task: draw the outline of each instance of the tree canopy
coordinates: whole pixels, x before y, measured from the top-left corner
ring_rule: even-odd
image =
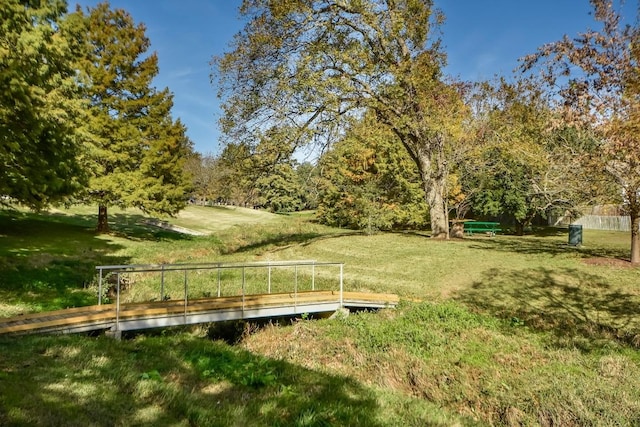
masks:
[[[61,0],[34,1],[22,0],[4,0],[0,12],[0,165],[0,194],[34,209],[41,209],[54,202],[64,202],[84,184],[86,176],[78,161],[78,156],[83,151],[76,128],[81,119],[83,105],[79,96],[75,70],[72,61],[76,54],[72,29],[63,22],[62,18],[66,11],[66,2]]]
[[[136,25],[125,10],[112,10],[108,3],[99,4],[85,15],[81,8],[69,14],[64,0],[5,0],[0,11],[0,139],[0,192],[2,205],[15,202],[34,209],[42,209],[56,203],[95,202],[99,204],[98,230],[108,230],[107,206],[137,207],[148,213],[175,214],[184,204],[188,185],[182,164],[192,147],[182,123],[171,118],[172,96],[168,89],[158,90],[151,84],[158,71],[156,54],[146,54],[150,44],[143,25]]]
[[[467,169],[465,186],[470,189],[473,211],[477,214],[504,218],[515,223],[517,233],[521,234],[536,216],[546,217],[548,213],[570,211],[595,200],[597,193],[584,183],[587,175],[594,172],[586,169],[586,162],[597,148],[592,135],[578,133],[573,128],[556,124],[559,120],[539,82],[535,79],[522,79],[512,82],[502,79],[495,87],[484,91],[484,96],[492,106],[484,118],[484,142],[474,156],[462,164],[462,169]]]
[[[156,53],[146,54],[150,44],[142,24],[136,25],[130,15],[122,9],[111,10],[108,3],[101,3],[84,15],[80,8],[75,15],[82,17],[85,31],[83,38],[85,53],[77,64],[84,78],[84,95],[89,103],[89,119],[86,125],[88,153],[84,160],[85,166],[90,172],[89,184],[81,199],[99,204],[98,231],[108,231],[107,212],[108,206],[137,207],[148,213],[173,214],[185,206],[189,184],[182,167],[191,146],[182,123],[171,118],[172,96],[167,89],[159,90],[152,86],[152,81],[158,72]]]
[[[638,104],[640,68],[638,64],[639,54],[640,29],[637,22],[634,26],[623,24],[622,15],[612,0],[591,0],[596,20],[600,23],[600,28],[588,30],[572,38],[565,36],[562,40],[542,46],[537,53],[525,57],[522,66],[524,71],[539,70],[547,82],[549,91],[555,94],[556,106],[563,114],[563,123],[581,129],[587,129],[595,133],[601,142],[599,149],[600,168],[608,173],[622,188],[625,205],[631,218],[631,262],[640,264],[640,135],[637,124],[640,119]]]
[[[317,214],[320,221],[334,226],[347,227],[372,231],[399,228],[416,228],[425,226],[427,222],[427,208],[418,172],[416,166],[400,143],[396,135],[378,123],[373,115],[369,114],[349,128],[344,138],[337,142],[319,161],[319,167],[321,171],[321,189]]]
[[[466,110],[456,86],[444,81],[441,70],[445,58],[435,33],[442,17],[428,0],[410,0],[398,2],[368,1],[289,1],[245,0],[240,9],[247,21],[245,28],[236,37],[229,52],[214,60],[213,79],[219,84],[224,110],[222,126],[227,137],[254,143],[267,131],[286,129],[288,148],[311,143],[325,143],[341,135],[350,119],[370,111],[397,136],[418,168],[430,213],[432,236],[438,238],[448,237],[448,223],[445,194],[448,171],[447,147],[458,135]]]

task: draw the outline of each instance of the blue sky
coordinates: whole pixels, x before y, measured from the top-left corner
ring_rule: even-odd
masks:
[[[217,154],[220,150],[217,122],[220,112],[215,88],[210,83],[210,61],[213,56],[222,54],[227,48],[232,38],[241,28],[237,10],[241,0],[110,0],[111,7],[126,9],[137,23],[145,23],[152,50],[158,53],[160,71],[154,83],[159,88],[168,87],[174,95],[173,118],[180,118],[187,127],[187,134],[193,142],[196,151],[205,154]],[[509,75],[518,64],[517,59],[534,51],[542,44],[558,40],[565,34],[572,36],[594,25],[589,0],[436,0],[436,5],[444,11],[447,21],[443,29],[443,42],[448,55],[447,73],[468,80],[490,79],[495,75]],[[69,0],[70,10],[77,3],[83,6],[95,6],[99,0]],[[628,18],[632,18],[636,1],[627,0]]]

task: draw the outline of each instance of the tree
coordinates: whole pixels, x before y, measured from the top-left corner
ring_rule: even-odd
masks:
[[[245,28],[234,40],[231,51],[214,60],[214,79],[218,80],[224,111],[222,122],[224,133],[232,140],[253,139],[267,128],[286,128],[291,147],[309,143],[326,143],[338,139],[351,119],[370,111],[397,136],[418,169],[430,212],[432,238],[448,238],[448,216],[445,197],[448,170],[448,147],[459,135],[466,110],[456,86],[444,81],[441,70],[445,59],[432,30],[442,22],[442,15],[434,11],[430,0],[385,1],[379,0],[355,1],[339,0],[274,2],[266,0],[244,0],[240,12],[248,19]]]
[[[191,197],[196,204],[204,204],[208,201],[218,199],[223,192],[222,190],[223,184],[221,178],[223,174],[223,169],[218,158],[211,155],[202,155],[196,152],[192,152],[187,158],[185,162],[185,173],[191,178]]]
[[[89,149],[85,161],[91,173],[89,185],[81,201],[91,201],[99,204],[98,231],[108,231],[108,206],[138,207],[147,213],[174,214],[185,206],[189,184],[182,165],[191,148],[191,143],[185,135],[185,126],[171,118],[172,96],[167,89],[158,91],[150,85],[158,72],[157,57],[154,53],[144,57],[149,45],[143,25],[135,25],[130,15],[123,10],[110,10],[108,3],[100,3],[85,16],[80,8],[75,13],[85,21],[85,54],[77,64],[85,79],[84,90],[90,105],[88,122],[86,128]]]
[[[223,172],[218,176],[221,183],[220,194],[225,200],[230,200],[235,204],[246,206],[260,206],[275,212],[291,212],[303,209],[307,200],[304,189],[310,185],[311,171],[305,168],[299,171],[297,161],[291,157],[291,151],[281,149],[286,143],[281,132],[275,129],[271,129],[260,136],[259,140],[252,144],[242,142],[238,143],[227,144],[216,163],[216,168]],[[306,177],[299,176],[306,171]]]
[[[515,220],[517,234],[522,235],[526,226],[530,225],[536,215],[545,217],[550,210],[574,210],[577,206],[593,199],[593,193],[584,183],[585,174],[584,161],[594,149],[593,139],[582,137],[568,128],[550,126],[556,119],[547,99],[538,82],[534,80],[521,79],[512,83],[502,80],[491,94],[487,93],[493,105],[487,117],[485,143],[477,159],[471,160],[475,171],[470,174],[470,185],[476,189],[472,197],[474,212],[492,216],[507,216]]]
[[[523,59],[522,70],[527,72],[539,66],[550,90],[554,90],[565,122],[572,126],[593,131],[600,139],[600,167],[612,177],[622,189],[626,207],[631,219],[631,263],[640,263],[640,137],[636,124],[640,119],[638,78],[640,74],[638,44],[640,40],[640,27],[622,24],[622,17],[612,0],[591,0],[596,20],[602,24],[600,30],[589,30],[572,39],[566,36],[561,40],[541,47],[538,52]]]
[[[322,171],[322,181],[319,206],[317,214],[320,221],[330,225],[370,230],[388,230],[400,227],[417,227],[425,225],[427,209],[417,169],[395,134],[379,124],[372,115],[366,115],[362,121],[356,122],[339,142],[319,160],[319,166]]]
[[[319,196],[320,170],[317,166],[309,162],[306,161],[296,166],[295,170],[297,177],[298,184],[301,190],[301,197],[303,204],[302,209],[314,210],[318,207]]]
[[[256,171],[253,166],[256,159],[255,152],[252,148],[245,144],[228,144],[224,148],[216,164],[216,168],[220,170],[218,177],[219,181],[219,190],[218,197],[228,203],[243,206],[253,206],[257,204],[257,191],[255,186],[255,182],[262,174]]]
[[[258,194],[257,204],[266,208],[273,212],[293,212],[301,210],[303,206],[302,188],[297,178],[294,167],[288,163],[281,163],[274,166],[271,173],[260,176],[255,183]]]
[[[82,109],[75,72],[72,66],[74,51],[72,28],[63,20],[67,2],[60,0],[35,1],[23,0],[3,0],[0,15],[0,136],[0,194],[31,208],[40,209],[52,203],[63,202],[83,185],[85,177],[76,156],[81,150],[76,129]]]

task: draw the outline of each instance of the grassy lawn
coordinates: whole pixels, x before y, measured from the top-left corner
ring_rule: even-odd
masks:
[[[629,234],[584,230],[584,247],[568,247],[566,230],[547,229],[530,236],[484,236],[441,242],[432,241],[423,233],[384,233],[371,236],[314,224],[308,215],[286,216],[239,208],[191,206],[170,223],[208,233],[205,237],[186,236],[145,225],[141,212],[112,210],[112,234],[95,235],[95,209],[82,207],[42,214],[0,211],[0,317],[96,303],[95,265],[308,259],[345,262],[345,289],[397,293],[404,299],[399,309],[319,321],[301,319],[277,324],[239,324],[148,332],[117,342],[104,337],[76,336],[0,337],[0,425],[379,425],[640,425],[640,270],[620,261],[629,255]],[[144,281],[136,284],[144,295]]]
[[[189,206],[188,208],[180,212],[176,218],[171,219],[172,223],[180,226],[209,234],[216,233],[232,228],[237,228],[249,225],[279,223],[283,222],[282,217],[262,210],[249,209],[231,206],[214,206],[210,207],[198,206]]]

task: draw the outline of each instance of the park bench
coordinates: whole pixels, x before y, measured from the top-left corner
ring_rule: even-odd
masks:
[[[492,236],[495,236],[496,232],[502,231],[500,227],[500,223],[496,222],[487,222],[473,221],[464,222],[464,232],[467,234],[472,235],[475,233],[487,233]]]

